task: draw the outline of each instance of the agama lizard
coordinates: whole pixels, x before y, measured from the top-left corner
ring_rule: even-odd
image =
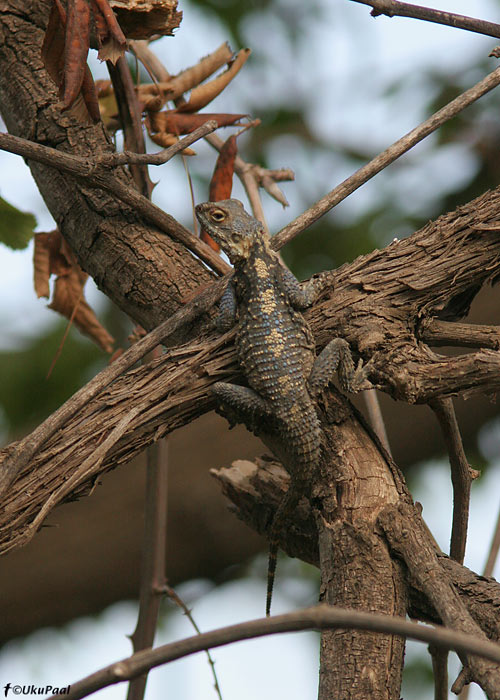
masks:
[[[327,385],[337,367],[341,386],[352,392],[368,386],[365,369],[360,363],[355,370],[348,343],[342,339],[333,339],[316,358],[312,334],[300,311],[310,306],[318,294],[329,282],[325,275],[301,285],[292,273],[284,267],[270,245],[270,240],[259,221],[248,214],[238,200],[231,199],[218,202],[206,202],[196,206],[196,215],[203,228],[220,246],[234,266],[234,274],[221,300],[218,321],[218,330],[225,331],[238,322],[236,341],[238,360],[249,387],[217,382],[211,387],[222,413],[232,422],[242,422],[253,432],[266,431],[278,436],[291,476],[290,486],[275,514],[270,531],[266,616],[270,611],[280,530],[305,493],[313,470],[319,463],[321,452],[321,431],[314,400]]]

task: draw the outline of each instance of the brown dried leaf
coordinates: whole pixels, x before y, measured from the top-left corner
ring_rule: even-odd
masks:
[[[171,78],[170,89],[175,92],[176,97],[192,89],[208,78],[213,73],[225,64],[229,63],[233,57],[233,52],[226,41],[214,51],[208,55],[200,59],[196,65],[187,68]]]
[[[52,274],[58,275],[67,273],[71,268],[71,264],[61,251],[62,237],[58,229],[47,233],[36,233],[34,237],[34,255],[33,259],[34,267],[34,283],[35,291],[38,297],[49,297],[49,279]]]
[[[55,2],[51,8],[48,22],[41,51],[42,62],[53,81],[59,88],[62,82],[62,76],[64,61],[65,31],[65,12],[64,15],[64,20],[61,16],[61,9]]]
[[[90,45],[90,10],[87,0],[68,0],[67,7],[67,14],[66,35],[64,57],[64,88],[63,99],[64,109],[68,108],[73,104],[81,89],[84,77],[87,56]]]
[[[222,92],[222,91],[236,75],[242,67],[250,55],[251,49],[241,49],[236,56],[234,60],[228,66],[227,70],[213,80],[197,87],[192,90],[189,101],[179,107],[178,110],[185,112],[195,112],[204,107]]]
[[[209,194],[209,200],[215,202],[231,198],[235,159],[237,154],[237,136],[232,134],[225,142],[219,154],[210,183]]]
[[[148,115],[149,129],[152,133],[159,132],[181,135],[190,133],[200,126],[210,120],[215,120],[219,127],[233,125],[248,115],[242,114],[208,113],[194,114],[179,114],[177,110],[168,110],[170,111],[156,112]]]
[[[57,277],[55,284],[53,297],[49,307],[69,319],[73,318],[74,323],[82,333],[88,336],[106,352],[112,352],[114,340],[97,319],[94,313],[83,297],[83,287],[78,268],[74,267],[67,274]]]
[[[148,132],[150,137],[152,141],[163,148],[167,148],[173,145],[178,141],[178,137],[172,134],[166,133],[161,132],[156,134],[152,134]],[[188,148],[183,149],[182,154],[187,156],[191,156],[196,155],[196,152],[192,149],[188,147]]]
[[[34,286],[38,297],[49,297],[49,279],[52,274],[57,275],[53,297],[48,307],[62,314],[68,319],[72,319],[81,332],[89,336],[106,352],[111,352],[114,340],[101,325],[84,299],[83,289],[88,276],[78,265],[71,250],[57,229],[51,232],[35,234],[34,263]]]
[[[106,0],[91,0],[95,19],[99,45],[98,58],[102,61],[108,60],[115,64],[120,57],[124,55],[126,48],[126,39],[122,31],[114,13]]]
[[[235,159],[237,154],[237,135],[232,135],[225,142],[219,154],[210,183],[209,192],[209,200],[214,202],[231,198]],[[201,229],[199,237],[213,249],[218,252],[220,249],[219,245],[215,242],[205,230]]]

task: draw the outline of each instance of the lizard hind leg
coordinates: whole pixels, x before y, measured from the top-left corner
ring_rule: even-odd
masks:
[[[254,391],[247,387],[221,382],[216,382],[211,388],[211,393],[215,396],[217,404],[216,411],[221,415],[227,419],[231,427],[238,423],[243,423],[252,432],[256,432],[263,429],[264,423],[273,420],[273,414],[270,406],[267,401]]]
[[[354,393],[367,388],[371,388],[371,384],[367,379],[367,369],[362,364],[362,359],[355,368],[349,345],[344,339],[337,338],[330,341],[316,358],[308,380],[308,387],[312,396],[316,397],[322,390],[326,388],[336,370],[338,371],[339,381],[342,389]]]

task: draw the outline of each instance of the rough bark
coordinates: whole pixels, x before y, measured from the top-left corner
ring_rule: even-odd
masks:
[[[321,599],[332,605],[402,615],[406,611],[415,618],[441,623],[479,638],[488,636],[496,641],[500,630],[498,611],[500,603],[500,586],[495,580],[479,577],[436,551],[433,539],[424,526],[396,467],[360,418],[338,397],[331,397],[323,415],[326,441],[321,473],[314,476],[310,500],[303,499],[292,521],[284,525],[281,544],[288,553],[319,565],[321,570]],[[348,630],[323,632],[320,697],[353,697],[398,698],[402,653],[401,640]],[[288,484],[288,476],[279,464],[264,461],[257,464],[238,462],[230,468],[213,471],[240,518],[260,532],[265,532]],[[485,689],[489,697],[500,697],[500,675],[496,665],[475,657],[463,658],[471,678]]]
[[[474,295],[483,283],[495,280],[500,270],[500,237],[497,231],[484,229],[485,221],[500,215],[500,191],[493,191],[439,219],[407,239],[360,258],[342,267],[332,275],[333,294],[317,303],[307,314],[320,350],[332,337],[345,337],[370,363],[372,381],[392,396],[411,402],[425,402],[442,395],[494,392],[500,385],[500,353],[491,349],[450,357],[436,354],[419,338],[422,321],[436,315],[451,320],[465,314]],[[0,518],[0,542],[3,551],[26,542],[41,524],[45,515],[59,502],[87,492],[98,474],[130,459],[152,441],[183,425],[213,406],[208,389],[215,380],[235,381],[239,377],[230,335],[222,337],[207,336],[175,349],[159,359],[121,376],[100,396],[86,404],[35,456],[30,468],[22,470],[10,493],[4,516]],[[11,445],[0,454],[0,458],[11,453]],[[475,326],[469,336],[475,338]]]
[[[398,482],[378,457],[377,447],[359,427],[356,415],[340,399],[332,395],[325,408],[323,430],[325,441],[321,469],[313,475],[312,498],[317,531],[321,578],[320,601],[344,608],[383,613],[395,616],[404,616],[406,611],[406,586],[402,570],[398,562],[392,559],[385,542],[375,528],[379,513],[387,504],[399,501]],[[322,632],[319,696],[320,700],[336,697],[346,699],[365,697],[383,700],[399,700],[405,641],[399,637],[355,630],[328,630]]]
[[[55,169],[29,161],[30,168],[44,200],[82,267],[90,274],[98,285],[117,305],[145,328],[152,328],[176,310],[192,292],[214,278],[207,269],[182,246],[142,219],[135,211],[104,191],[86,187],[85,182],[61,173]],[[68,112],[62,114],[56,88],[42,64],[40,50],[50,4],[41,0],[2,0],[0,14],[0,111],[9,131],[13,134],[69,153],[92,157],[114,150],[102,124],[84,126]],[[132,180],[124,168],[117,168],[108,175],[132,187]],[[170,225],[174,228],[182,228],[172,217]]]

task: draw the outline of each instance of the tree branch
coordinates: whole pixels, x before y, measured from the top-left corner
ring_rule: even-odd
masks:
[[[474,86],[456,98],[397,141],[337,186],[330,192],[282,229],[273,238],[273,244],[276,250],[281,247],[315,222],[323,215],[342,201],[360,187],[445,123],[499,84],[500,80],[500,68],[498,68]]]
[[[500,38],[500,25],[495,23],[457,14],[434,9],[393,0],[350,0],[362,4],[367,5],[373,8],[371,14],[374,18],[382,14],[391,17],[398,16],[418,19],[449,26],[489,36],[496,38]]]
[[[330,629],[357,629],[399,635],[419,641],[430,643],[462,653],[474,654],[500,664],[500,650],[497,644],[465,634],[442,628],[430,627],[409,622],[402,618],[350,610],[336,609],[322,605],[270,618],[264,618],[241,623],[205,633],[161,646],[155,649],[141,652],[112,664],[71,685],[67,700],[77,700],[108,686],[128,680],[146,671],[168,662],[176,660],[209,648],[215,648],[239,641],[295,631]],[[49,700],[57,700],[58,696],[54,696]]]
[[[388,506],[379,516],[379,522],[389,542],[391,549],[403,559],[412,577],[418,582],[428,599],[435,607],[446,627],[471,635],[472,637],[486,639],[485,635],[474,621],[455,590],[444,577],[434,550],[430,545],[425,530],[418,521],[415,511],[401,502],[398,507]],[[481,686],[492,700],[500,699],[500,669],[498,665],[472,655],[464,655],[461,649],[459,654],[465,666],[469,668],[473,679]]]
[[[472,477],[471,470],[465,455],[464,450],[455,412],[451,398],[440,399],[430,402],[430,406],[434,412],[441,428],[449,456],[453,489],[453,516],[450,547],[450,557],[463,564],[465,553],[469,514],[470,496]]]
[[[38,450],[80,410],[103,392],[106,387],[158,345],[163,342],[181,326],[190,322],[199,315],[209,310],[221,295],[227,281],[225,280],[214,285],[203,293],[199,295],[155,329],[132,345],[128,350],[86,384],[29,435],[7,452],[6,459],[1,463],[0,476],[0,494],[4,493],[16,477],[26,466]]]
[[[161,230],[180,242],[197,255],[213,269],[221,274],[227,273],[231,268],[209,246],[178,223],[173,217],[166,213],[134,189],[116,178],[109,178],[108,165],[116,165],[118,155],[122,156],[121,160],[138,163],[147,163],[150,159],[144,154],[135,154],[132,159],[122,154],[101,155],[95,163],[91,159],[66,153],[8,134],[0,134],[0,148],[50,166],[79,177],[83,177],[86,185],[108,191],[133,208]],[[218,124],[213,120],[203,125],[183,139],[184,147],[216,129]],[[180,150],[174,143],[172,155]],[[161,155],[165,159],[165,153]],[[171,157],[169,153],[167,160]]]

